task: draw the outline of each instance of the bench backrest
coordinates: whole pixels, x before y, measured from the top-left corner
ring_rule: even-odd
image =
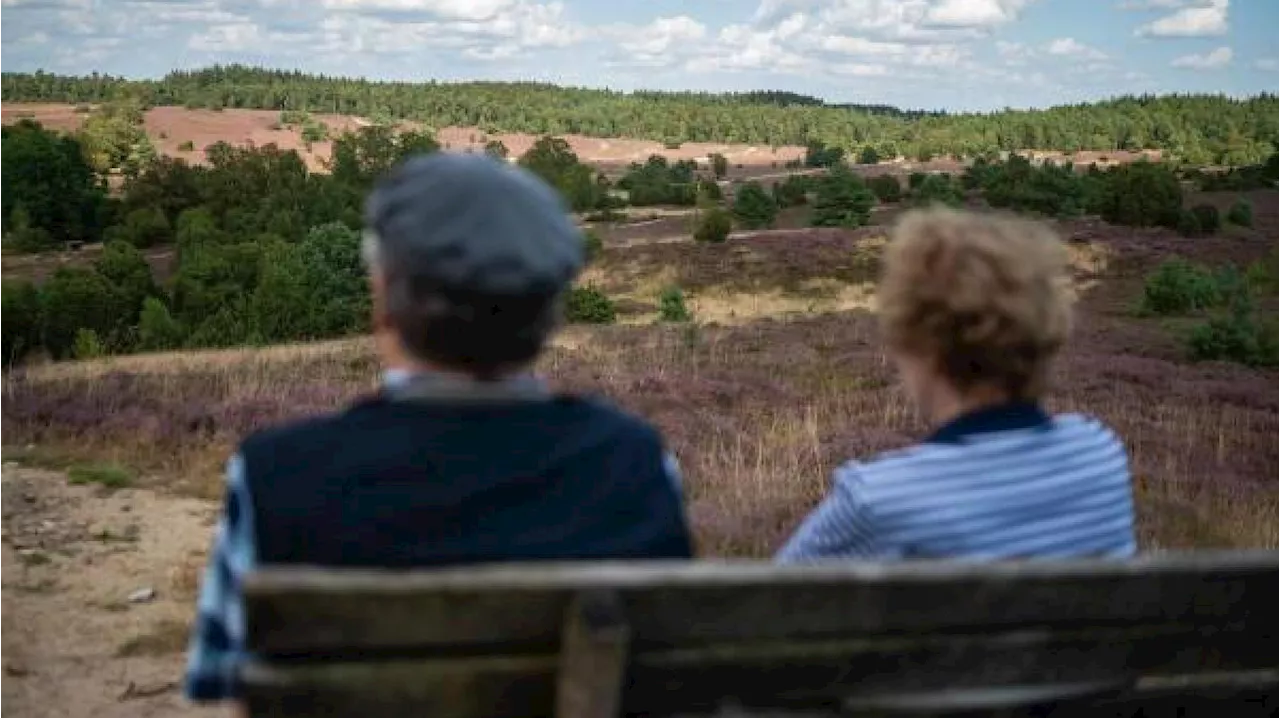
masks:
[[[737,709],[914,711],[935,714],[958,708],[1022,711],[1033,704],[1074,700],[1123,711],[1171,700],[1182,708],[1221,699],[1236,707],[1213,715],[1275,714],[1277,662],[1277,553],[1266,551],[1156,556],[1128,562],[1077,562],[838,564],[798,567],[733,562],[525,564],[397,572],[281,568],[257,573],[246,584],[249,648],[257,658],[243,673],[252,715],[453,716],[577,716],[705,714]]]

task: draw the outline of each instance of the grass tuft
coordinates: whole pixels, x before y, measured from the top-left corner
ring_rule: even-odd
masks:
[[[81,485],[96,484],[111,489],[127,488],[133,484],[134,476],[126,468],[113,464],[77,464],[68,469],[68,481],[73,485]]]

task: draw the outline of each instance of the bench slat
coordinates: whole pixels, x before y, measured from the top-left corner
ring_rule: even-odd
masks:
[[[1277,553],[1271,552],[1227,552],[1151,558],[1130,562],[1038,562],[986,565],[923,562],[892,565],[831,564],[818,567],[778,567],[765,564],[681,563],[555,564],[476,567],[413,572],[272,570],[250,577],[245,588],[250,649],[262,654],[328,653],[337,655],[389,649],[442,647],[488,651],[499,645],[535,650],[557,645],[571,597],[583,591],[615,590],[622,603],[634,647],[685,647],[712,641],[836,637],[878,633],[1000,630],[1021,626],[1072,626],[1175,623],[1208,626],[1245,619],[1260,641],[1275,641]]]
[[[1203,635],[1192,627],[1160,626],[1064,631],[1042,629],[962,636],[932,635],[844,641],[795,641],[709,646],[698,649],[639,651],[632,656],[622,701],[628,712],[660,715],[712,709],[728,698],[747,706],[834,707],[847,699],[883,700],[894,695],[923,696],[944,689],[972,689],[1122,681],[1126,675],[1178,674],[1198,670],[1236,670],[1262,666],[1274,670],[1275,650],[1246,631],[1217,631]],[[549,715],[554,704],[558,659],[554,653],[537,656],[448,659],[409,659],[356,663],[253,665],[245,674],[253,715],[305,715],[325,705],[328,715],[411,715],[456,716]]]

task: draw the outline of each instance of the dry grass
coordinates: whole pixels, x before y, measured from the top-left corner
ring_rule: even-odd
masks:
[[[117,657],[150,656],[166,656],[180,653],[186,649],[191,631],[188,623],[172,619],[166,619],[158,622],[146,631],[122,643],[117,649]]]
[[[659,289],[673,283],[685,287],[698,325],[654,326],[641,307],[632,312],[632,325],[570,328],[559,336],[540,366],[559,388],[603,394],[652,420],[663,430],[685,469],[690,511],[704,554],[763,556],[773,550],[826,489],[829,470],[839,462],[907,444],[926,430],[903,398],[877,344],[874,317],[865,310],[883,231],[779,233],[719,247],[651,245],[609,250],[593,273],[612,295],[655,306]],[[1189,365],[1159,323],[1112,309],[1131,300],[1132,275],[1162,257],[1126,236],[1074,248],[1082,295],[1079,328],[1059,368],[1052,408],[1091,412],[1114,426],[1130,448],[1139,501],[1141,540],[1145,548],[1277,545],[1277,383],[1275,373],[1222,364]],[[368,341],[348,340],[271,348],[132,357],[41,367],[8,377],[4,403],[5,443],[87,460],[118,462],[150,473],[143,481],[173,491],[220,497],[222,464],[242,435],[276,422],[335,409],[376,384],[377,366]],[[1158,234],[1149,239],[1202,251],[1242,254],[1237,239],[1205,240],[1185,246]],[[174,575],[175,591],[194,587],[196,567]],[[1099,232],[1094,224],[1066,228],[1077,233]],[[1270,245],[1257,243],[1256,254],[1264,257]]]

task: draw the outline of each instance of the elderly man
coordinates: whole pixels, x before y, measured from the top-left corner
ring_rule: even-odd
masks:
[[[655,428],[601,401],[555,395],[529,370],[560,318],[563,294],[583,263],[583,240],[556,193],[532,174],[481,156],[435,154],[406,161],[382,180],[367,199],[365,256],[369,265],[376,346],[385,370],[382,393],[342,412],[260,432],[246,439],[229,465],[226,503],[199,598],[186,685],[187,696],[200,701],[235,699],[245,631],[240,591],[241,579],[257,565],[278,564],[404,568],[483,562],[588,559],[688,558],[691,554],[676,466]]]

